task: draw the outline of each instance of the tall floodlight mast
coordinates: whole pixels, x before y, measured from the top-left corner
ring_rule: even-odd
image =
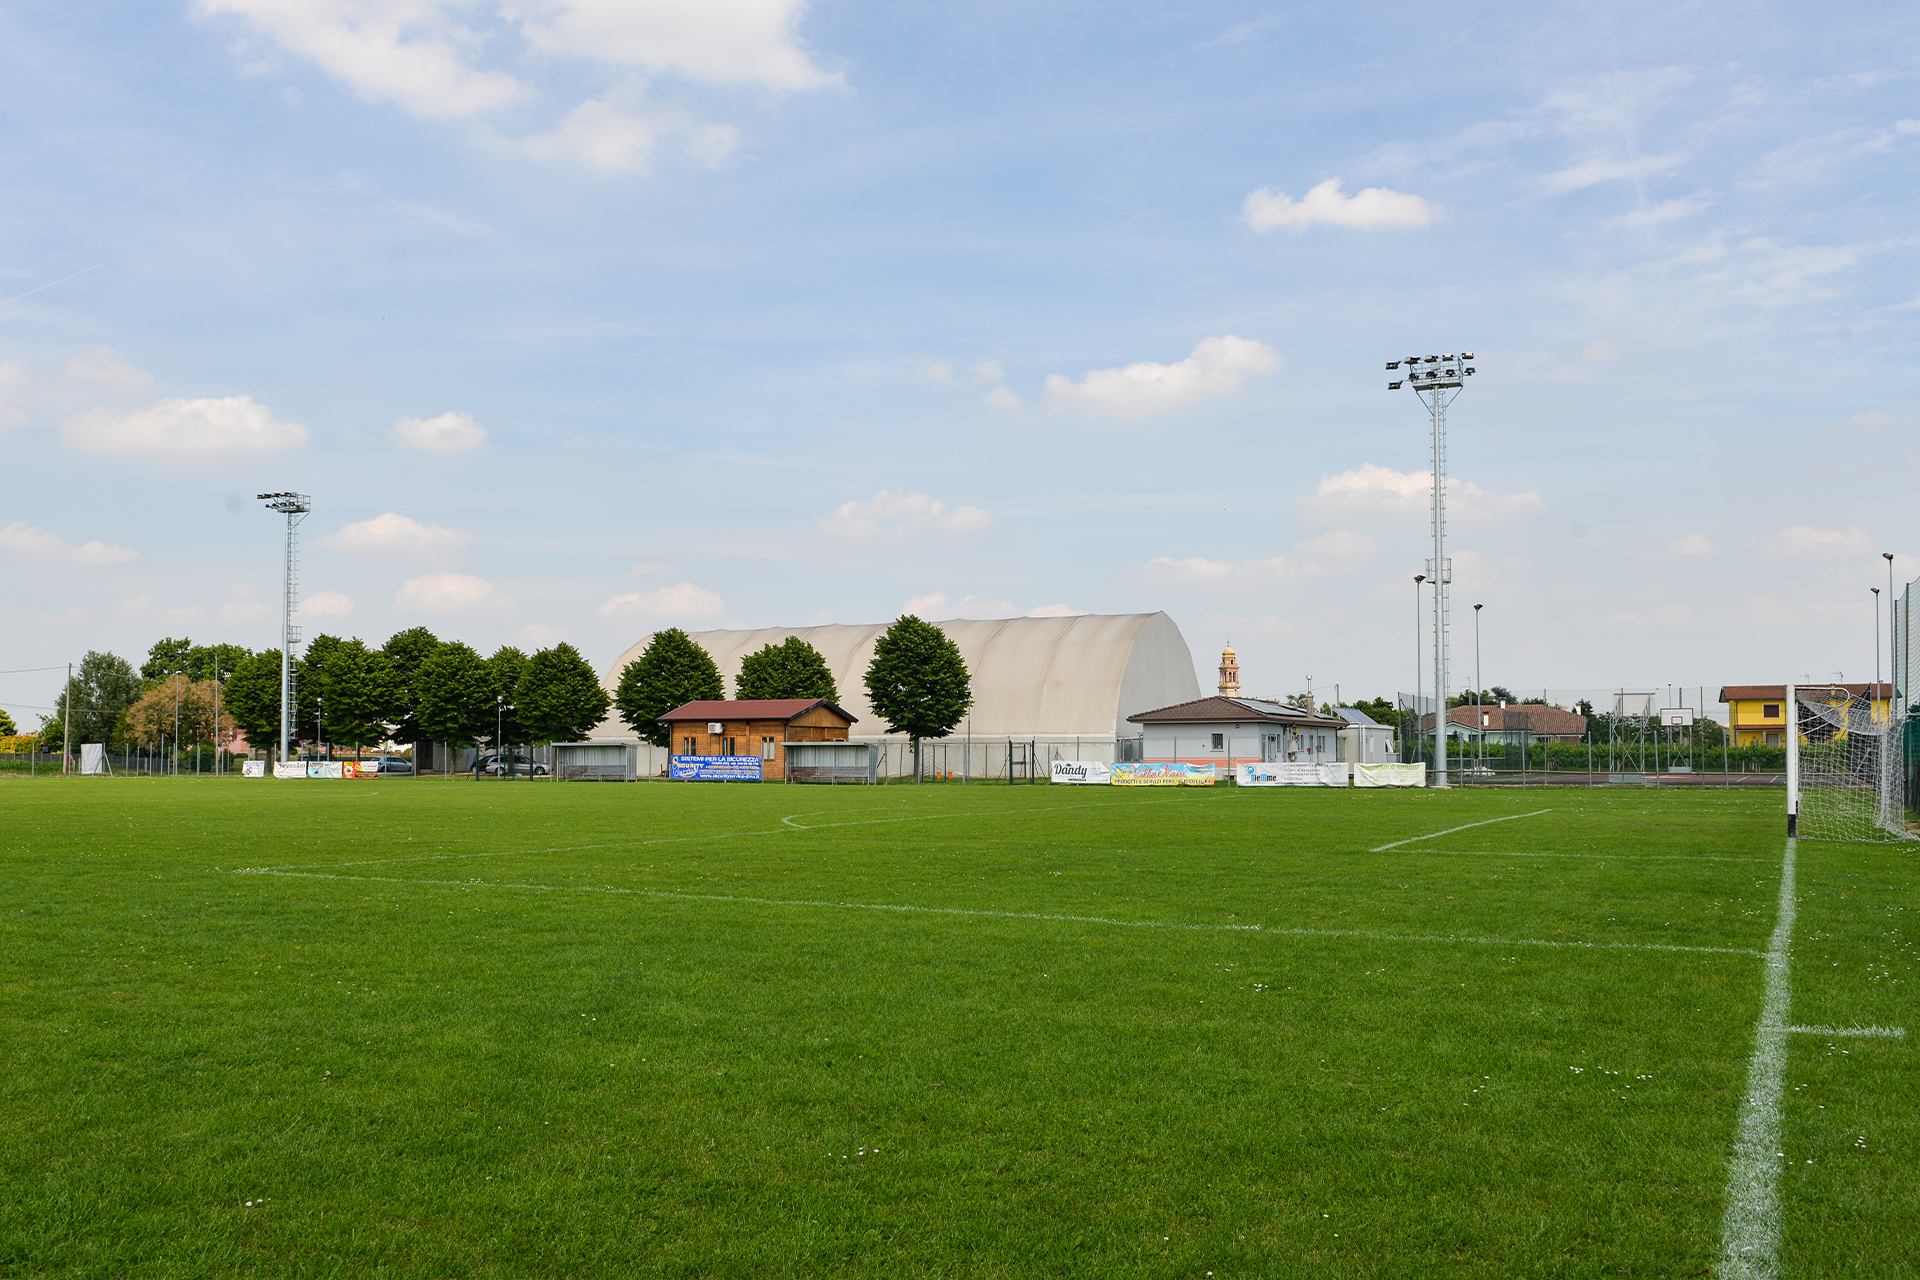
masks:
[[[1396,390],[1408,384],[1428,407],[1432,430],[1432,516],[1433,558],[1427,563],[1428,574],[1434,584],[1433,618],[1436,703],[1436,787],[1449,787],[1444,725],[1447,682],[1449,589],[1451,581],[1451,565],[1445,551],[1446,522],[1445,501],[1445,431],[1446,409],[1464,386],[1464,377],[1474,375],[1472,351],[1406,358],[1407,372],[1403,379],[1389,382],[1388,390]],[[1397,370],[1403,361],[1386,362],[1387,371]]]
[[[285,762],[289,756],[293,709],[292,704],[292,650],[300,641],[299,631],[292,621],[297,606],[298,580],[297,570],[298,528],[311,509],[311,496],[290,492],[278,492],[256,495],[271,510],[283,513],[286,519],[284,564],[279,762]]]

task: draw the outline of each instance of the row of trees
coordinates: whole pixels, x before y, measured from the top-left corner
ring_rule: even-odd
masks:
[[[891,732],[909,736],[917,753],[921,739],[947,737],[972,705],[969,673],[956,644],[940,629],[910,614],[897,619],[876,643],[875,654],[864,677],[869,703]],[[641,738],[663,748],[670,744],[670,729],[660,716],[693,701],[725,699],[724,682],[712,657],[683,630],[673,628],[657,633],[641,656],[623,668],[613,701],[622,719]],[[805,640],[793,636],[778,645],[770,644],[743,659],[735,696],[742,699],[822,698],[836,703],[840,695],[823,656]]]
[[[294,666],[293,738],[306,745],[324,742],[357,750],[387,742],[441,742],[458,747],[581,740],[614,708],[639,737],[664,748],[670,731],[660,716],[687,702],[725,699],[725,684],[712,657],[681,628],[658,632],[642,655],[624,669],[611,700],[582,655],[565,642],[529,655],[509,645],[486,657],[461,641],[442,641],[425,627],[401,631],[376,648],[357,638],[316,635]],[[238,734],[257,747],[277,742],[280,727],[281,655],[277,649],[254,652],[235,645],[196,645],[187,637],[157,641],[140,669],[111,653],[89,652],[41,728],[43,750],[59,751],[70,705],[75,741],[155,747],[162,741],[228,743]],[[938,627],[906,614],[883,633],[864,678],[869,703],[891,731],[920,740],[948,736],[972,704],[969,675],[958,648]],[[734,685],[740,699],[840,699],[834,678],[820,651],[796,636],[747,656]]]

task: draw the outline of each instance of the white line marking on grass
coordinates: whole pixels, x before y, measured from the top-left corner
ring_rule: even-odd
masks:
[[[1725,857],[1708,855],[1670,854],[1639,854],[1627,855],[1604,853],[1597,854],[1468,850],[1446,850],[1428,849],[1417,852],[1445,856],[1475,856],[1513,858],[1517,859],[1532,858],[1582,859],[1615,861],[1668,860],[1709,861],[1747,864],[1770,861],[1766,859]]]
[[[1370,852],[1383,852],[1407,844],[1430,839],[1485,825],[1535,816],[1551,812],[1550,808],[1529,813],[1516,814],[1465,824],[1437,832],[1412,837],[1375,847]]]
[[[1859,1026],[1841,1028],[1835,1027],[1794,1025],[1783,1028],[1788,1033],[1805,1034],[1827,1037],[1851,1037],[1905,1039],[1905,1029],[1901,1027]]]
[[[832,900],[798,900],[605,886],[555,885],[536,883],[429,879],[335,874],[326,872],[267,868],[240,868],[232,874],[445,887],[602,894],[674,900],[771,906],[877,911],[1114,925],[1128,927],[1199,931],[1248,932],[1280,936],[1347,938],[1418,944],[1444,944],[1707,953],[1757,956],[1761,953],[1748,949],[1652,943],[1500,938],[1452,935],[1410,935],[1364,931],[1136,920],[1061,914]]]
[[[1765,959],[1765,994],[1748,1068],[1748,1081],[1727,1181],[1720,1276],[1770,1280],[1776,1276],[1780,1220],[1778,1198],[1780,1109],[1787,1049],[1790,947],[1795,917],[1795,839],[1788,839],[1783,859],[1776,926]]]

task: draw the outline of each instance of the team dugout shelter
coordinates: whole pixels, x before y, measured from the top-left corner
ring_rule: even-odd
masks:
[[[761,781],[780,781],[788,778],[790,748],[820,743],[846,743],[856,717],[826,699],[766,699],[762,700],[707,700],[691,702],[660,716],[671,729],[670,745],[673,756],[758,757]]]

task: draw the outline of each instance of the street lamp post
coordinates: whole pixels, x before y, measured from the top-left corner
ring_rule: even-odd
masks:
[[[324,737],[324,694],[317,694],[316,727],[315,752],[317,756],[322,741]],[[331,759],[330,749],[326,758]]]
[[[1389,391],[1408,384],[1429,409],[1432,432],[1432,517],[1433,557],[1427,568],[1434,582],[1433,623],[1435,642],[1435,682],[1437,704],[1443,704],[1447,687],[1448,637],[1448,590],[1451,578],[1450,563],[1445,552],[1445,492],[1446,479],[1445,410],[1464,386],[1464,378],[1474,374],[1472,351],[1420,357],[1406,357],[1406,377],[1388,383]],[[1448,787],[1445,752],[1437,751],[1435,787]],[[1436,748],[1440,746],[1440,724],[1436,714]],[[1397,360],[1386,363],[1389,372],[1398,368],[1402,362]]]
[[[171,776],[178,777],[178,744],[180,740],[180,710],[181,688],[180,683],[175,683],[176,701],[174,724],[175,732],[173,736],[174,746],[172,756],[170,772]],[[177,670],[172,673],[177,681],[183,679],[183,673]]]
[[[1477,769],[1484,771],[1484,754],[1485,718],[1482,706],[1482,688],[1480,633],[1480,615],[1483,605],[1477,602],[1473,607],[1475,630],[1475,670],[1476,674],[1474,699],[1477,739]]]
[[[1413,743],[1416,756],[1422,753],[1424,748],[1424,736],[1422,698],[1422,667],[1420,625],[1421,601],[1421,585],[1426,579],[1425,573],[1414,576],[1415,594],[1416,682],[1416,693]]]

